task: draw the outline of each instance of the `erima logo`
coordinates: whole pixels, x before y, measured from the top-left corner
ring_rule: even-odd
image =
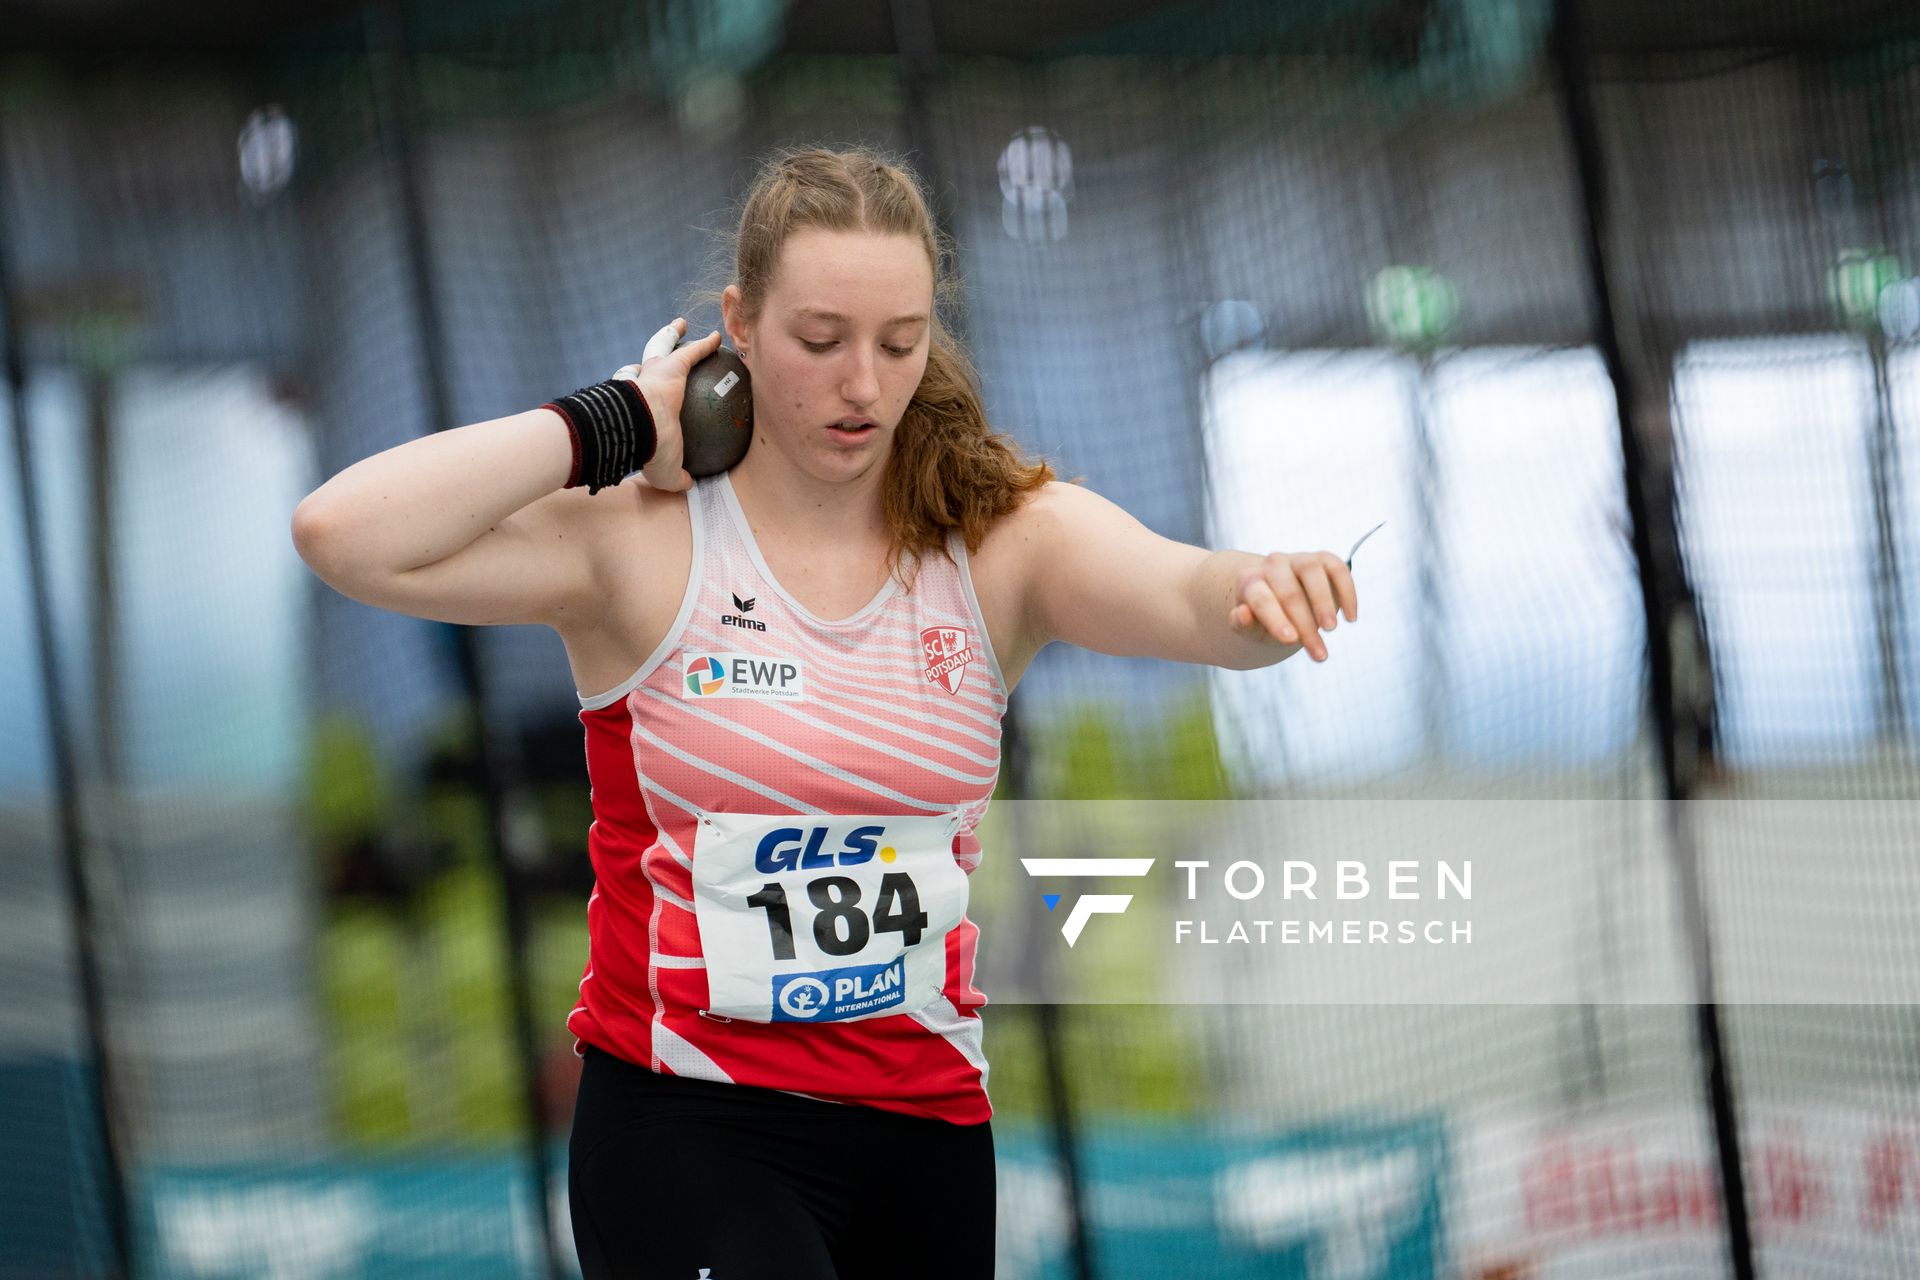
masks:
[[[743,599],[736,594],[731,595],[736,614],[732,615],[722,615],[720,619],[721,625],[745,628],[764,632],[768,629],[764,623],[742,616],[752,611],[756,602],[755,598]]]
[[[1068,877],[1145,876],[1155,861],[1151,858],[1022,858],[1021,862],[1031,876],[1037,877]],[[1073,947],[1092,914],[1122,914],[1133,898],[1130,894],[1089,894],[1077,898],[1061,929],[1069,947]],[[1042,894],[1049,912],[1057,907],[1061,894]]]

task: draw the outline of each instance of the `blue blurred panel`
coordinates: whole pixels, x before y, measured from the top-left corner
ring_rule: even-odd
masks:
[[[1442,1194],[1447,1151],[1443,1124],[1437,1120],[1370,1124],[1330,1125],[1280,1134],[1241,1135],[1181,1126],[1091,1125],[1083,1135],[1082,1169],[1098,1274],[1105,1280],[1289,1280],[1338,1276],[1345,1280],[1429,1280],[1443,1273]],[[1073,1274],[1060,1185],[1045,1134],[1008,1130],[994,1134],[1000,1179],[998,1280],[1067,1280]]]
[[[1083,1164],[1099,1273],[1108,1280],[1279,1280],[1340,1276],[1344,1280],[1432,1280],[1443,1273],[1442,1197],[1448,1151],[1441,1121],[1423,1120],[1321,1126],[1278,1134],[1231,1134],[1185,1125],[1095,1124],[1083,1136]],[[347,1279],[537,1275],[539,1238],[519,1160],[508,1156],[384,1161],[357,1159],[152,1168],[142,1179],[143,1277],[218,1279],[297,1274]],[[995,1132],[999,1187],[997,1280],[1066,1280],[1071,1274],[1061,1186],[1044,1133],[1005,1124]],[[555,1144],[555,1211],[567,1255],[564,1144]]]
[[[142,1179],[141,1276],[154,1280],[247,1280],[267,1276],[324,1276],[332,1280],[462,1280],[471,1276],[539,1276],[540,1233],[518,1159],[482,1154],[471,1158],[341,1159],[150,1168]]]
[[[1873,418],[1873,373],[1864,345],[1843,335],[1691,343],[1676,365],[1675,380],[1678,511],[1686,559],[1711,632],[1725,758],[1739,766],[1804,762],[1863,753],[1873,742],[1880,689],[1873,598],[1876,534],[1867,442]]]
[[[87,530],[95,481],[84,451],[86,402],[77,381],[60,371],[35,375],[28,400],[34,460],[61,673],[82,759],[98,758],[93,735],[109,720],[121,743],[131,783],[273,789],[291,784],[304,743],[307,574],[291,544],[291,509],[311,486],[312,454],[296,417],[268,394],[265,375],[251,368],[209,370],[133,369],[114,384],[116,615],[121,706],[100,707],[90,660],[93,630],[103,625]],[[7,519],[0,529],[0,599],[19,604],[0,636],[0,705],[36,709],[0,751],[0,794],[34,793],[50,785],[40,668],[35,650],[16,477],[8,474]]]
[[[1431,629],[1445,674],[1439,751],[1450,758],[1500,769],[1546,760],[1557,766],[1599,764],[1628,750],[1637,728],[1644,632],[1640,587],[1625,531],[1629,528],[1613,390],[1597,349],[1487,348],[1454,351],[1437,364],[1430,381],[1435,466],[1431,476],[1441,588]]]
[[[1204,385],[1212,544],[1255,551],[1331,549],[1344,556],[1358,536],[1385,520],[1353,562],[1362,622],[1327,637],[1329,661],[1318,665],[1303,655],[1254,671],[1210,670],[1214,709],[1231,765],[1244,786],[1259,788],[1290,780],[1378,777],[1409,767],[1422,758],[1423,654],[1431,642],[1417,586],[1421,561],[1420,472],[1411,414],[1417,375],[1412,362],[1390,351],[1241,352],[1215,364]]]
[[[236,367],[209,371],[135,370],[120,379],[115,412],[123,502],[117,513],[121,687],[126,703],[116,717],[129,740],[130,781],[175,786],[210,784],[269,790],[292,784],[304,745],[305,674],[309,664],[304,622],[308,576],[291,543],[292,508],[311,487],[312,457],[298,418],[269,395],[259,371]]]
[[[0,1162],[0,1278],[54,1278],[106,1275],[109,1250],[102,1199],[100,1137],[91,1100],[90,1072],[78,1062],[47,1059],[0,1062],[0,1132],[7,1134],[7,1159]]]
[[[77,456],[85,412],[78,381],[65,371],[36,373],[27,384],[28,433],[57,648],[65,658],[61,673],[71,700],[84,676],[75,667],[75,655],[82,653],[85,555],[78,533],[79,482]],[[51,787],[53,774],[46,719],[47,699],[37,645],[16,451],[8,447],[0,461],[0,512],[0,620],[0,656],[0,721],[13,729],[0,744],[0,798],[38,800]],[[80,746],[89,740],[89,724],[75,724]],[[11,399],[0,407],[0,414],[10,417]]]

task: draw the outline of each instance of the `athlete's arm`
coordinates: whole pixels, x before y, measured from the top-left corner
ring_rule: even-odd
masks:
[[[607,445],[585,427],[578,441],[560,412],[544,407],[411,440],[349,466],[301,502],[293,515],[293,537],[299,553],[323,580],[348,597],[392,611],[443,621],[475,625],[542,622],[562,631],[593,624],[606,599],[589,530],[627,501],[661,511],[664,492],[684,492],[693,482],[684,468],[678,416],[691,367],[720,346],[720,331],[675,349],[686,322],[678,317],[649,340],[642,361],[615,372],[633,382],[643,397],[655,431],[651,456],[623,457],[618,448],[638,449],[645,436],[623,435],[614,456],[600,456]],[[629,461],[639,463],[642,480],[600,485],[591,473],[570,489],[577,443],[581,466],[591,472]],[[595,486],[617,492],[589,507]]]
[[[475,625],[541,622],[556,626],[577,622],[602,600],[585,531],[588,514],[625,498],[564,487],[572,466],[572,444],[566,424],[557,412],[542,408],[420,437],[354,463],[302,500],[292,518],[293,541],[305,562],[336,591],[363,603],[419,617]]]
[[[1238,669],[1271,665],[1306,647],[1319,660],[1327,653],[1319,632],[1332,629],[1337,611],[1357,617],[1357,596],[1343,562],[1330,552],[1257,554],[1234,550],[1211,551],[1159,536],[1108,499],[1077,485],[1051,482],[1027,504],[1029,561],[1025,597],[1031,623],[1041,636],[1120,656],[1147,656]]]

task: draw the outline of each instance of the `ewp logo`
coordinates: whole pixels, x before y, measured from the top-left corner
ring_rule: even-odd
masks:
[[[1022,858],[1021,862],[1029,874],[1037,878],[1062,876],[1070,877],[1145,876],[1155,860],[1151,858]],[[1130,894],[1088,894],[1077,899],[1062,927],[1062,932],[1071,948],[1075,943],[1092,914],[1122,914],[1133,898]],[[1061,894],[1042,894],[1050,913],[1057,907]]]
[[[774,700],[800,700],[805,698],[804,664],[796,657],[740,653],[694,653],[687,661],[681,693],[682,698],[747,697]]]
[[[710,657],[699,657],[689,663],[686,673],[686,689],[689,694],[695,696],[710,696],[722,689],[726,682],[726,670],[717,659]]]

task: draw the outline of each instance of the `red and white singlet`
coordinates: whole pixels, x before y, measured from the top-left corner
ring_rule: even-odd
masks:
[[[1005,684],[986,632],[958,533],[948,539],[953,558],[924,556],[909,593],[892,577],[864,607],[843,620],[819,620],[785,592],[769,572],[726,473],[696,481],[688,494],[693,566],[676,620],[654,653],[619,687],[580,699],[595,819],[588,837],[596,884],[588,903],[589,958],[568,1026],[576,1038],[659,1072],[776,1089],[970,1125],[990,1118],[980,1013],[987,998],[973,986],[976,928],[965,916],[966,881],[982,855],[974,830],[987,808],[998,773]]]

